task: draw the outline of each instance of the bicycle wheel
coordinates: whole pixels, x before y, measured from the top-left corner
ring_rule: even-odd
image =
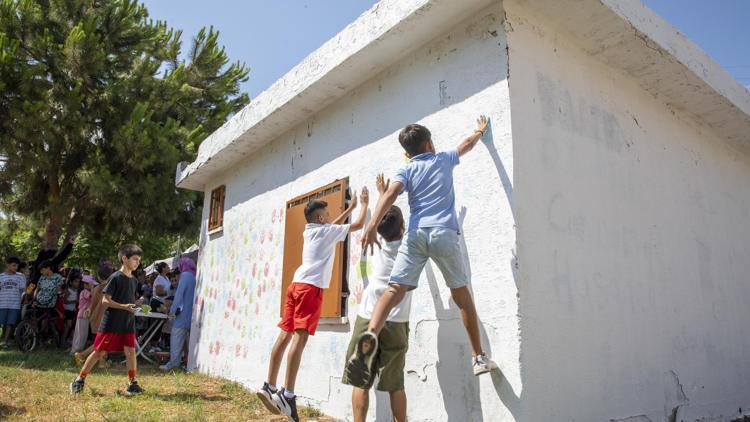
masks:
[[[34,350],[38,344],[37,339],[37,332],[34,324],[28,321],[23,321],[16,327],[15,333],[16,341],[20,349],[24,352],[30,352]]]

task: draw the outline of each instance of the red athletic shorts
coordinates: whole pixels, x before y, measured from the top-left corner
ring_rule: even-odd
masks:
[[[300,329],[306,330],[310,335],[314,335],[320,319],[323,298],[322,289],[313,285],[304,283],[292,282],[288,288],[286,294],[282,319],[278,325],[283,331],[291,332]]]
[[[124,347],[135,348],[136,342],[136,338],[135,333],[121,333],[97,332],[94,342],[94,350],[108,352],[122,352]]]

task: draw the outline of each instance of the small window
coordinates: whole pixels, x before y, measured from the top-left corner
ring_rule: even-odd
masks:
[[[223,185],[212,190],[211,195],[210,207],[208,225],[208,229],[209,233],[217,232],[223,229],[223,218],[225,194],[225,186]]]
[[[345,202],[348,197],[348,177],[294,198],[286,203],[284,245],[284,254],[282,276],[282,288],[280,314],[282,313],[286,290],[291,282],[296,270],[302,262],[303,232],[306,224],[304,209],[307,203],[312,200],[321,200],[328,203],[328,209],[333,219],[345,209]],[[346,323],[348,288],[347,274],[348,252],[348,241],[337,243],[330,287],[324,290],[321,317],[321,324],[327,324]]]

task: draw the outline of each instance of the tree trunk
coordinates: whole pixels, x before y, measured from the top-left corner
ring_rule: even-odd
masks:
[[[74,243],[76,237],[82,220],[81,213],[77,207],[72,210],[69,221],[67,227],[65,239],[64,244],[70,243]]]
[[[47,221],[42,249],[57,249],[59,240],[63,229],[63,214],[62,210],[52,208],[48,221]]]
[[[64,219],[66,213],[61,200],[61,188],[57,174],[53,174],[48,177],[49,199],[49,216],[46,225],[42,248],[43,250],[58,249],[58,245],[61,234],[62,235]]]

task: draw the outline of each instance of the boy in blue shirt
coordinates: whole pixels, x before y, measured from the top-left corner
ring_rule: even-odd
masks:
[[[479,375],[497,369],[497,365],[482,352],[477,312],[468,286],[468,277],[459,246],[460,234],[455,208],[455,195],[453,185],[453,168],[459,164],[459,158],[471,150],[481,138],[487,128],[489,121],[484,115],[479,117],[475,132],[463,140],[457,149],[436,153],[429,130],[424,125],[410,124],[399,133],[399,141],[411,162],[397,173],[385,194],[381,195],[362,239],[363,251],[372,250],[376,240],[378,224],[400,194],[407,191],[410,210],[410,215],[407,234],[398,252],[390,278],[390,285],[374,307],[367,331],[361,335],[357,344],[375,344],[368,351],[377,349],[378,337],[391,310],[402,301],[408,291],[415,289],[428,258],[433,260],[442,273],[454,301],[460,309],[461,316],[468,335],[473,353],[473,373]],[[346,365],[353,368],[370,367],[374,354],[357,350]]]

